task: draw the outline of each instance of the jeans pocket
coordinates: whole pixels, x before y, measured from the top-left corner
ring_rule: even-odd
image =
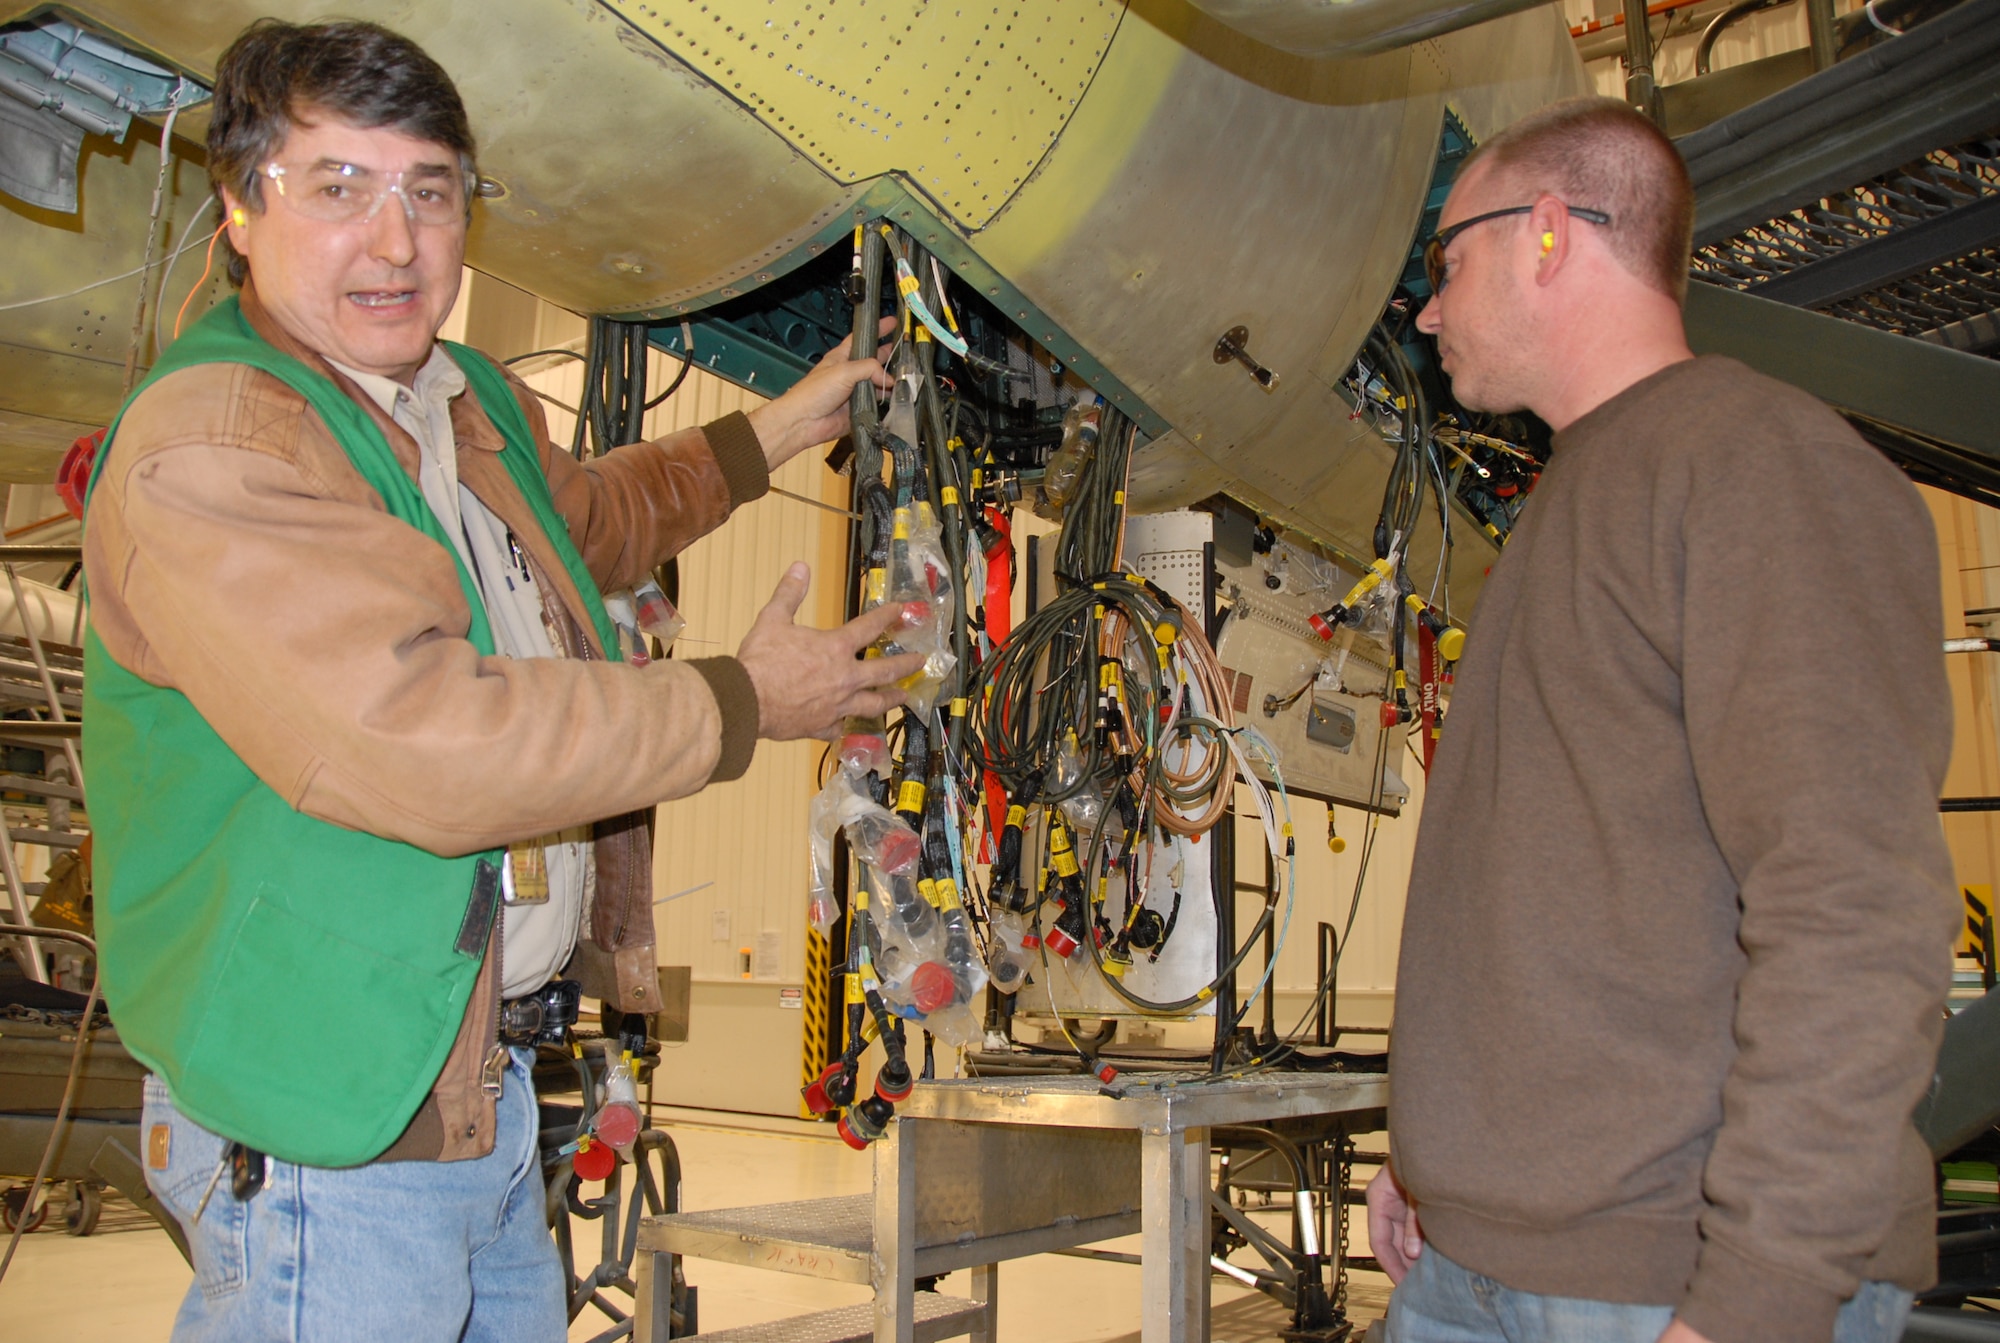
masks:
[[[186,1233],[193,1259],[196,1280],[205,1297],[215,1299],[241,1288],[247,1272],[248,1209],[232,1196],[227,1170],[220,1174],[226,1141],[181,1115],[173,1106],[165,1087],[148,1077],[141,1123],[150,1149],[154,1127],[164,1125],[168,1131],[165,1168],[155,1168],[149,1159],[145,1173],[148,1186]]]

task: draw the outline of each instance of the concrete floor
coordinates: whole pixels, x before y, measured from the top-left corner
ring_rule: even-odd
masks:
[[[0,1290],[0,1340],[135,1343],[168,1338],[176,1308],[188,1284],[188,1269],[163,1233],[128,1204],[112,1200],[97,1234],[79,1240],[49,1228],[26,1237]],[[825,1126],[677,1110],[661,1119],[682,1154],[685,1206],[695,1210],[866,1192],[870,1160],[843,1147]],[[1000,1343],[1138,1343],[1139,1270],[1134,1266],[1046,1255],[1006,1263],[1000,1274]],[[869,1289],[690,1259],[685,1274],[700,1290],[700,1324],[711,1331],[867,1300]],[[1221,1343],[1275,1339],[1289,1317],[1275,1302],[1219,1279],[1213,1284],[1213,1338]],[[1379,1275],[1357,1273],[1350,1280],[1350,1316],[1363,1324],[1386,1307],[1388,1284]],[[588,1309],[571,1330],[572,1343],[590,1339],[609,1322]],[[580,1256],[596,1249],[600,1224],[578,1221],[573,1224]],[[968,1293],[967,1274],[954,1274],[941,1285],[946,1293]],[[1357,1252],[1366,1252],[1363,1218],[1354,1217]],[[1136,1238],[1105,1247],[1137,1251]],[[1282,1226],[1282,1208],[1271,1219],[1274,1230]]]

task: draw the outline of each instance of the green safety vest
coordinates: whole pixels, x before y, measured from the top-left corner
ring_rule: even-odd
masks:
[[[146,682],[111,659],[93,629],[86,638],[83,742],[92,766],[88,802],[94,838],[94,899],[104,993],[127,1049],[166,1083],[178,1108],[206,1128],[287,1161],[330,1168],[365,1163],[398,1139],[436,1081],[460,1027],[499,903],[501,850],[453,858],[302,815],[257,777],[180,692]],[[261,369],[300,392],[395,518],[422,531],[455,559],[472,618],[467,637],[482,655],[495,651],[480,592],[429,506],[373,420],[330,379],[276,349],[252,329],[232,296],[172,344],[133,398],[161,377],[196,364],[230,362]],[[618,657],[618,643],[599,593],[552,502],[527,418],[498,368],[467,346],[446,345],[504,440],[503,460],[581,593],[607,656]],[[91,473],[93,490],[116,441],[115,421]]]

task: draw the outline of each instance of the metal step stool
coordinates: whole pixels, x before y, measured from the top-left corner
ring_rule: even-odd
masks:
[[[693,1336],[688,1343],[871,1343],[875,1335],[875,1313],[872,1304],[864,1303],[765,1323]],[[930,1343],[975,1333],[987,1310],[982,1302],[930,1292],[916,1292],[914,1299],[914,1343]]]
[[[873,1241],[873,1199],[868,1194],[684,1213],[645,1219],[639,1240],[643,1249],[849,1283],[870,1284]]]

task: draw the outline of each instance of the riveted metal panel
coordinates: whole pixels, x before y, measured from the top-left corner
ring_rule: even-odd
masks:
[[[734,98],[595,0],[354,0],[337,8],[340,16],[380,22],[413,39],[442,64],[458,86],[480,147],[480,170],[505,186],[506,195],[477,205],[467,252],[471,265],[574,311],[605,312],[658,308],[735,283],[755,284],[771,259],[786,254],[847,208],[855,189],[843,187],[755,119]],[[153,0],[81,0],[72,11],[208,79],[227,44],[260,15],[304,23],[326,17],[326,6],[301,0],[211,0],[199,5],[162,5]],[[183,118],[182,134],[202,135],[206,118]]]
[[[981,227],[1034,170],[1080,101],[1117,29],[1125,6],[1115,0],[1020,0],[983,4],[932,4],[925,0],[779,0],[759,5],[715,3],[711,0],[606,0],[606,5],[732,96],[840,181],[849,183],[900,170],[964,226]]]

